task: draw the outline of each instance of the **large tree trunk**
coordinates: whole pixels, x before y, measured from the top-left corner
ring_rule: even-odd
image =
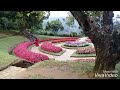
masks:
[[[27,30],[27,28],[22,28],[20,31],[21,34],[23,35],[32,42],[35,42],[33,41],[38,40],[38,38]]]
[[[96,60],[95,64],[94,69],[93,68],[94,73],[103,73],[104,70],[108,71],[115,70],[115,66],[120,60],[120,40],[116,40],[119,39],[120,39],[119,35],[118,37],[118,31],[113,37],[113,30],[112,32],[113,27],[112,29],[113,21],[112,23],[113,12],[111,11],[105,11],[103,14],[103,27],[102,29],[96,26],[93,20],[87,15],[82,11],[71,11],[71,12],[77,21],[78,21],[79,25],[81,25],[85,34],[86,35],[90,38],[94,45],[96,50]],[[115,35],[118,38],[114,38]]]

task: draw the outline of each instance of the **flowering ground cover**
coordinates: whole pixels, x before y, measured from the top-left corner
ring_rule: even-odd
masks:
[[[51,52],[58,53],[62,51],[62,48],[60,47],[58,47],[54,45],[53,44],[48,42],[44,42],[41,46],[41,50],[42,49],[46,51]]]
[[[95,57],[96,55],[95,48],[91,47],[81,47],[75,51],[71,56],[72,57]]]
[[[40,48],[42,47],[39,47],[39,49],[39,50],[44,53],[56,56],[59,56],[63,54],[66,50],[62,50],[62,51],[57,53],[46,51]]]
[[[32,63],[36,63],[40,61],[47,60],[49,60],[49,57],[45,55],[38,53],[40,54],[32,52],[28,50],[28,47],[32,45],[34,43],[28,42],[24,42],[26,43],[22,43],[17,46],[14,50],[14,53],[16,56],[26,60],[27,61]]]
[[[52,40],[52,43],[56,43],[69,41],[76,41],[76,39],[64,39],[62,40]]]
[[[7,53],[0,51],[0,71],[6,69],[4,68],[8,68],[10,65],[15,64],[15,63],[20,61],[20,59],[14,56],[10,55]]]
[[[95,48],[93,47],[79,47],[81,48],[77,49],[76,53],[79,54],[95,54]]]
[[[66,51],[64,50],[60,47],[56,46],[51,43],[47,42],[44,42],[41,46],[40,48],[39,46],[39,50],[42,52],[49,54],[59,56],[61,55]]]
[[[69,41],[65,43],[64,46],[73,47],[82,47],[89,46],[89,43],[88,43],[84,41]]]
[[[39,40],[39,42],[52,41],[54,43],[68,41],[66,40],[70,41],[78,39],[78,37],[67,37],[63,38],[48,38],[43,40]]]

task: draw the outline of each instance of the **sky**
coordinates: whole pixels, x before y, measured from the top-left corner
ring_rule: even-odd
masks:
[[[66,13],[69,11],[50,11],[50,17],[65,17],[69,14]]]
[[[114,15],[115,17],[118,13],[120,16],[120,11],[114,11]]]
[[[50,17],[66,17],[68,14],[67,15],[68,11],[51,11],[50,14],[51,12]],[[120,16],[120,11],[114,11],[114,15],[115,17],[118,13]]]

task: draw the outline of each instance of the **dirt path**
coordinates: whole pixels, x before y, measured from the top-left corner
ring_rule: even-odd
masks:
[[[43,77],[46,77],[44,78],[40,78],[43,79],[78,79],[79,78],[77,74],[75,73],[74,73],[67,71],[62,71],[57,69],[59,68],[55,67],[53,68],[49,68],[43,67],[45,68],[40,68],[32,70],[25,71],[17,75],[15,75],[17,76],[13,78],[16,79],[21,79],[19,78],[25,79],[27,77],[28,78],[30,76],[35,75],[33,76],[38,75],[39,75]]]
[[[18,74],[26,70],[25,68],[18,67],[12,66],[0,72],[0,79],[10,79],[15,78],[13,77],[17,75],[15,74]]]

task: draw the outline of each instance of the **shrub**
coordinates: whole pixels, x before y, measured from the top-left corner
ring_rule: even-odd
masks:
[[[76,53],[79,54],[95,54],[96,52],[95,53],[95,48],[91,47],[82,47],[78,49],[77,49]]]
[[[41,54],[35,53],[28,50],[28,47],[32,45],[34,43],[28,42],[24,42],[26,43],[22,43],[17,46],[14,50],[14,54],[19,57],[26,60],[27,61],[32,63],[36,63],[40,61],[47,60],[49,59],[48,56]]]
[[[70,36],[75,37],[77,36],[77,33],[76,32],[72,32],[71,31]]]
[[[62,51],[62,48],[60,47],[58,47],[54,45],[53,44],[48,42],[44,42],[41,46],[41,49],[51,52],[57,53]]]

